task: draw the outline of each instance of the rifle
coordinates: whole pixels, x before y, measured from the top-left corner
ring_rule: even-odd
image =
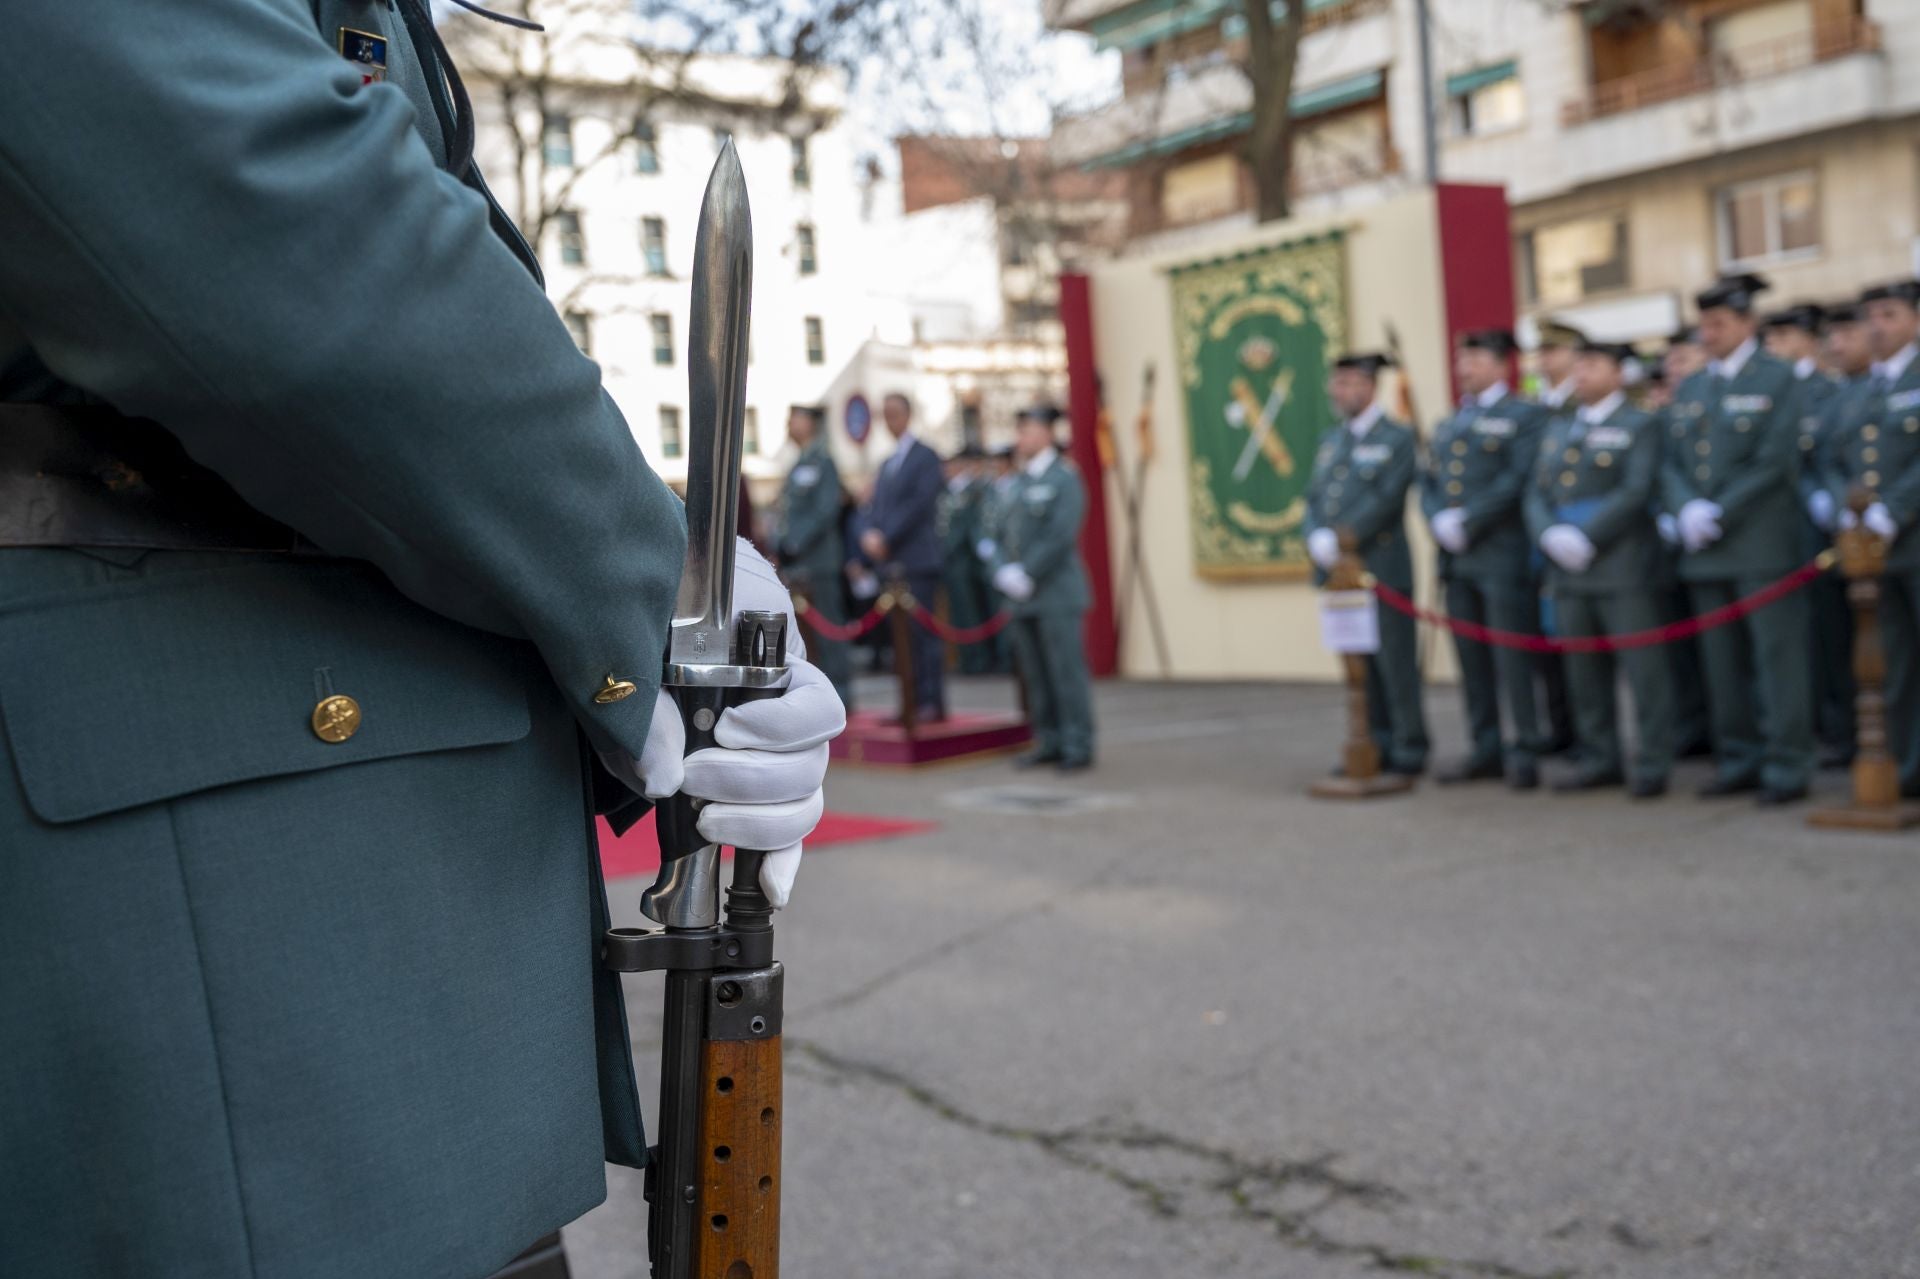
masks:
[[[720,905],[720,848],[697,833],[698,802],[676,794],[655,813],[662,859],[657,882],[643,894],[642,909],[662,929],[610,929],[603,940],[604,963],[616,972],[665,971],[665,1006],[658,1144],[648,1153],[649,1253],[654,1279],[777,1279],[780,1190],[782,967],[773,957],[772,909],[758,882],[763,852],[736,848],[723,924]],[[703,200],[696,241],[689,351],[691,441],[686,506],[688,542],[663,679],[684,718],[688,753],[714,745],[713,726],[728,704],[777,694],[788,682],[784,612],[732,612],[736,520],[742,450],[752,254],[750,217],[743,172],[730,139],[716,160]]]

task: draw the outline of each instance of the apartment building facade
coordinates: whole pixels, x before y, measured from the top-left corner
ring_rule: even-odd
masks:
[[[1603,336],[1632,340],[1664,336],[1687,316],[1691,291],[1723,270],[1759,270],[1775,283],[1771,301],[1828,300],[1920,267],[1920,0],[1447,0],[1429,5],[1439,174],[1446,180],[1503,184],[1511,202],[1520,308],[1531,318],[1559,317]],[[1060,130],[1076,163],[1126,167],[1133,178],[1135,239],[1154,246],[1250,222],[1250,189],[1237,154],[1250,95],[1235,65],[1238,0],[1057,0],[1052,19],[1122,50],[1128,71],[1119,102]],[[1304,212],[1369,198],[1418,180],[1425,125],[1414,0],[1308,0],[1310,25],[1296,75],[1296,189]],[[1206,199],[1187,199],[1210,171]],[[1352,161],[1324,159],[1335,142]]]

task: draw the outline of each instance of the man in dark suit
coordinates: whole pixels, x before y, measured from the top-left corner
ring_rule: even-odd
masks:
[[[938,524],[938,503],[945,486],[941,457],[912,431],[912,405],[904,394],[894,393],[884,397],[882,417],[897,447],[878,473],[860,541],[862,557],[878,570],[894,569],[915,598],[931,609],[937,598],[944,562]],[[943,643],[916,623],[912,629],[915,717],[920,724],[945,718]]]

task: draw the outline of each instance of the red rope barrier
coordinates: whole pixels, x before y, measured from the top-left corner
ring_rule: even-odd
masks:
[[[1753,613],[1805,587],[1832,566],[1830,557],[1824,553],[1777,581],[1727,605],[1670,624],[1626,634],[1556,638],[1499,629],[1460,620],[1421,606],[1404,594],[1375,580],[1370,586],[1378,598],[1401,613],[1481,643],[1539,653],[1608,653],[1664,644],[1690,638]]]
[[[887,610],[877,606],[863,616],[844,626],[831,622],[814,607],[796,598],[795,603],[798,616],[821,637],[830,641],[849,642],[859,639],[875,629],[886,617]]]
[[[983,623],[970,627],[958,628],[948,625],[923,605],[913,602],[909,613],[914,621],[946,642],[958,645],[978,643],[998,635],[1012,621],[1012,615],[1004,610]]]

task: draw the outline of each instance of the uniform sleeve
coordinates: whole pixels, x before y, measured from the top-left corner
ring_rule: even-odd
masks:
[[[1751,456],[1716,499],[1722,511],[1721,522],[1729,530],[1741,523],[1759,500],[1782,485],[1797,493],[1796,476],[1800,449],[1798,445],[1801,393],[1799,385],[1789,372],[1775,388],[1775,400],[1762,435]]]
[[[484,201],[434,166],[401,89],[362,80],[319,36],[306,0],[173,0],[168,4],[28,5],[9,13],[9,40],[24,56],[0,80],[1,305],[50,369],[128,414],[155,419],[251,502],[335,554],[371,560],[412,598],[459,621],[533,640],[597,748],[639,753],[650,717],[685,534],[678,503],[643,461],[623,420],[535,282],[490,230]],[[600,707],[590,697],[608,674],[636,682],[641,694]]]
[[[1416,469],[1415,448],[1411,431],[1406,431],[1396,443],[1393,456],[1387,462],[1364,500],[1348,511],[1339,526],[1350,529],[1360,543],[1364,544],[1404,518],[1408,487],[1414,482]]]

